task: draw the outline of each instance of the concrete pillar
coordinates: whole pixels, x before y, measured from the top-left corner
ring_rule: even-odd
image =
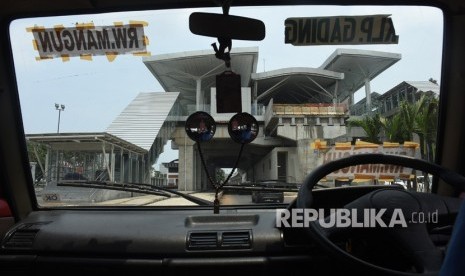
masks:
[[[43,178],[45,179],[46,185],[49,182],[50,178],[50,172],[52,165],[49,163],[51,159],[52,150],[51,152],[50,147],[47,147],[47,150],[45,164],[45,169]]]
[[[297,147],[296,152],[297,158],[293,160],[293,167],[301,168],[294,171],[294,176],[297,182],[303,181],[306,176],[314,169],[318,166],[318,152],[310,148],[310,145],[313,139],[298,139],[297,142]]]
[[[135,166],[136,166],[135,173],[135,177],[136,179],[135,178],[136,183],[140,183],[142,182],[141,179],[140,161],[140,157],[139,154],[134,155],[136,156]]]
[[[172,135],[172,143],[174,143],[178,149],[178,154],[179,158],[178,165],[178,191],[191,191],[195,190],[194,184],[195,180],[194,170],[195,168],[195,158],[196,158],[194,150],[196,146],[194,142],[190,139],[186,135],[184,127],[176,127],[176,128]]]
[[[368,78],[366,79],[365,80],[365,87],[366,99],[366,103],[367,113],[370,114],[371,114],[372,108],[371,96],[371,92],[370,79]]]
[[[201,80],[200,78],[196,80],[196,110],[198,111],[203,110],[203,97],[201,89]]]
[[[194,157],[195,159],[194,152],[194,145],[190,143],[185,145],[183,144],[179,145],[179,186],[178,190],[183,191],[194,191]]]
[[[123,153],[124,155],[124,149],[122,148],[120,148],[120,171],[119,182],[124,182],[125,180],[124,163],[124,158]]]
[[[128,182],[133,182],[133,172],[132,174],[133,170],[132,154],[130,151],[128,154]]]
[[[254,83],[252,99],[253,99],[253,110],[252,115],[258,115],[258,104],[257,100],[258,88],[258,83],[256,82]]]
[[[334,104],[338,103],[338,90],[339,82],[341,81],[336,81],[335,86],[334,92],[333,101]]]
[[[352,115],[354,112],[351,111],[351,107],[355,104],[354,101],[354,93],[351,91],[349,92],[350,96],[350,100],[348,108],[349,112],[349,115]]]
[[[55,180],[58,182],[60,179],[60,160],[61,162],[60,157],[60,155],[59,150],[55,150],[56,159],[55,160],[55,169],[56,167],[55,176]]]
[[[110,181],[115,181],[115,157],[114,146],[115,145],[111,144],[111,149],[110,158]]]

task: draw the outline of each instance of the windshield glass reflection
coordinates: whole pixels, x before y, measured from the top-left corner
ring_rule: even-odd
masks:
[[[310,172],[319,166],[343,157],[364,153],[395,154],[434,162],[437,136],[443,37],[443,15],[439,9],[427,7],[392,6],[356,7],[334,6],[281,6],[277,7],[232,7],[230,13],[259,20],[265,23],[265,37],[261,41],[232,40],[231,50],[215,38],[193,34],[189,29],[189,16],[194,12],[222,13],[220,8],[143,11],[17,19],[9,27],[32,179],[38,202],[42,206],[90,205],[169,206],[197,204],[171,192],[170,197],[144,193],[145,185],[150,185],[153,193],[157,187],[191,195],[212,202],[215,193],[210,182],[223,183],[233,170],[238,154],[244,146],[240,159],[222,194],[222,204],[287,204]],[[360,184],[378,186],[387,182],[430,193],[430,176],[416,174],[416,184],[391,168],[358,167],[337,172],[335,178],[319,183],[319,188],[352,187]],[[349,22],[374,22],[378,19],[395,28],[383,33],[373,25],[351,35],[358,28]],[[217,77],[227,71],[235,73],[234,93],[226,85],[218,92]],[[229,68],[223,59],[217,59],[214,42],[221,54],[230,56]],[[196,144],[201,142],[207,174],[202,164]],[[319,21],[318,34],[309,26]],[[372,175],[364,183],[358,175]],[[284,189],[277,193],[272,188]]]

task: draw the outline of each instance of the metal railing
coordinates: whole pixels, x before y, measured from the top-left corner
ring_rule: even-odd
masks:
[[[346,104],[331,104],[321,103],[319,104],[273,104],[272,108],[275,115],[344,115],[347,113],[348,109]]]

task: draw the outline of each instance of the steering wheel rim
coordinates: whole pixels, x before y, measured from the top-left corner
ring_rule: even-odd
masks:
[[[322,165],[318,167],[308,175],[300,189],[296,201],[296,208],[310,208],[313,202],[312,191],[313,187],[325,176],[334,171],[356,165],[369,164],[388,164],[409,167],[413,169],[423,171],[436,176],[455,187],[463,190],[465,186],[465,178],[459,174],[435,164],[414,158],[401,156],[380,154],[360,154],[338,159]],[[322,229],[317,220],[309,223],[308,228],[305,228],[308,234],[317,242],[331,254],[343,260],[357,264],[364,267],[389,274],[404,275],[436,275],[439,271],[432,271],[424,270],[423,273],[415,273],[403,272],[383,267],[370,263],[355,256],[341,249],[330,240],[328,235]],[[425,232],[427,227],[423,224]],[[424,232],[422,237],[428,233]]]

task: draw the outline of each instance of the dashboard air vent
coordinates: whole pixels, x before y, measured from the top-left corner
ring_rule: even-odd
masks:
[[[191,232],[188,237],[188,248],[191,249],[212,249],[217,247],[218,245],[218,237],[217,232]]]
[[[47,224],[51,222],[38,222],[34,223],[26,223],[19,226],[9,233],[1,246],[6,249],[32,249],[35,238],[37,234],[42,226]]]
[[[221,246],[224,247],[245,248],[249,248],[251,245],[251,232],[249,231],[234,231],[232,232],[223,232],[222,235],[222,242]]]
[[[234,231],[206,231],[192,232],[188,233],[187,242],[187,248],[191,250],[219,250],[242,249],[248,249],[252,247],[252,230],[236,230]]]
[[[5,244],[5,248],[13,248],[28,249],[32,249],[32,246],[36,235],[38,231],[36,230],[18,230],[7,240]]]

